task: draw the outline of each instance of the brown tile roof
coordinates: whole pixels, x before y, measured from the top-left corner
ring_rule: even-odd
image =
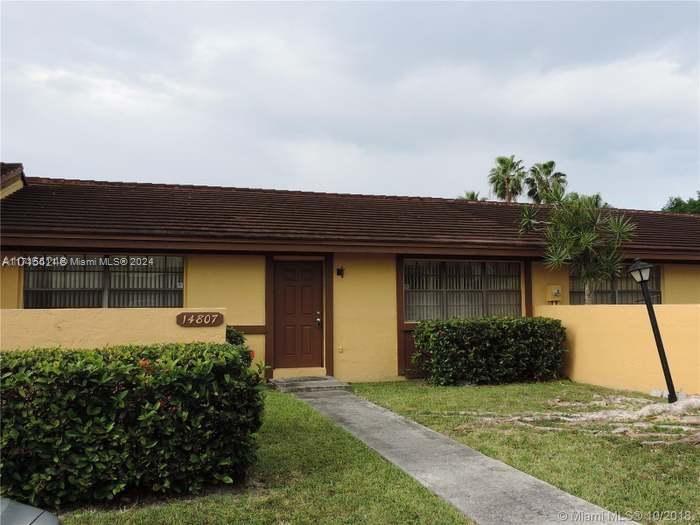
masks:
[[[50,247],[52,238],[60,239],[73,238],[150,240],[155,248],[162,241],[197,243],[273,243],[317,245],[344,245],[400,248],[406,253],[435,249],[460,251],[475,247],[485,250],[498,249],[502,255],[508,252],[537,255],[543,245],[537,234],[519,236],[518,225],[522,205],[437,198],[378,196],[196,186],[66,180],[29,177],[27,187],[5,199],[2,204],[0,229],[4,247],[23,244],[22,238],[35,237]],[[638,227],[636,236],[627,252],[700,260],[700,216],[626,210]]]

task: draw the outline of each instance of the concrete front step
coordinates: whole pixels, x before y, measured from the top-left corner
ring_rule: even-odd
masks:
[[[270,380],[270,384],[276,389],[282,392],[294,393],[299,392],[341,391],[350,391],[350,386],[346,383],[342,382],[330,376],[322,377],[302,377],[279,379],[274,379]]]

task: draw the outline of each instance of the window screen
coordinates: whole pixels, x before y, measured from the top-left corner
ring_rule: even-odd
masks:
[[[625,273],[619,277],[598,283],[595,288],[593,295],[594,304],[643,304],[644,300],[640,286],[629,274]],[[661,284],[660,267],[656,266],[652,268],[648,285],[652,303],[661,304]],[[570,274],[570,304],[585,304],[584,282],[575,275]]]
[[[61,265],[57,264],[30,266],[24,266],[24,308],[98,308],[102,306],[104,293],[105,275],[103,269],[98,263],[99,258],[90,256],[65,257],[69,261],[85,263]]]
[[[180,307],[183,303],[183,281],[184,265],[182,257],[161,256],[152,258],[153,262],[147,265],[138,265],[116,266],[110,273],[108,300],[108,307]]]
[[[509,262],[408,259],[404,261],[404,296],[405,316],[407,321],[415,321],[435,319],[464,318],[496,315],[501,316],[521,316],[520,262]]]
[[[170,307],[182,307],[183,301],[184,258],[175,256],[120,256],[115,258],[107,256],[72,256],[65,256],[68,264],[36,265],[24,267],[24,308],[33,308]],[[128,264],[105,264],[105,260],[118,260]]]

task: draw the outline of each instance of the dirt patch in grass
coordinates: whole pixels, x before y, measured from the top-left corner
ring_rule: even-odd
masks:
[[[418,381],[405,381],[400,383],[364,384],[352,386],[359,394],[479,451],[584,499],[625,516],[633,516],[637,522],[660,525],[670,523],[665,513],[681,510],[683,518],[675,523],[700,525],[700,493],[697,488],[700,477],[700,446],[690,443],[699,429],[700,411],[685,403],[670,405],[647,395],[613,390],[566,381],[473,387],[434,387]]]
[[[611,435],[624,436],[637,440],[642,444],[652,446],[682,443],[700,446],[700,396],[689,397],[672,404],[664,403],[649,403],[648,399],[613,395],[594,395],[590,401],[568,401],[557,398],[551,399],[546,403],[553,408],[546,412],[523,412],[505,416],[476,411],[465,412],[459,415],[471,416],[468,421],[454,428],[453,432],[469,432],[477,428],[482,429],[486,426],[515,425],[531,428],[538,431],[555,432],[577,431],[597,435]]]

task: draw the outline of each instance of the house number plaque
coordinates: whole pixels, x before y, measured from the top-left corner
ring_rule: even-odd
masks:
[[[224,320],[223,314],[218,312],[182,312],[176,316],[176,320],[177,324],[183,327],[212,327],[221,325]]]

